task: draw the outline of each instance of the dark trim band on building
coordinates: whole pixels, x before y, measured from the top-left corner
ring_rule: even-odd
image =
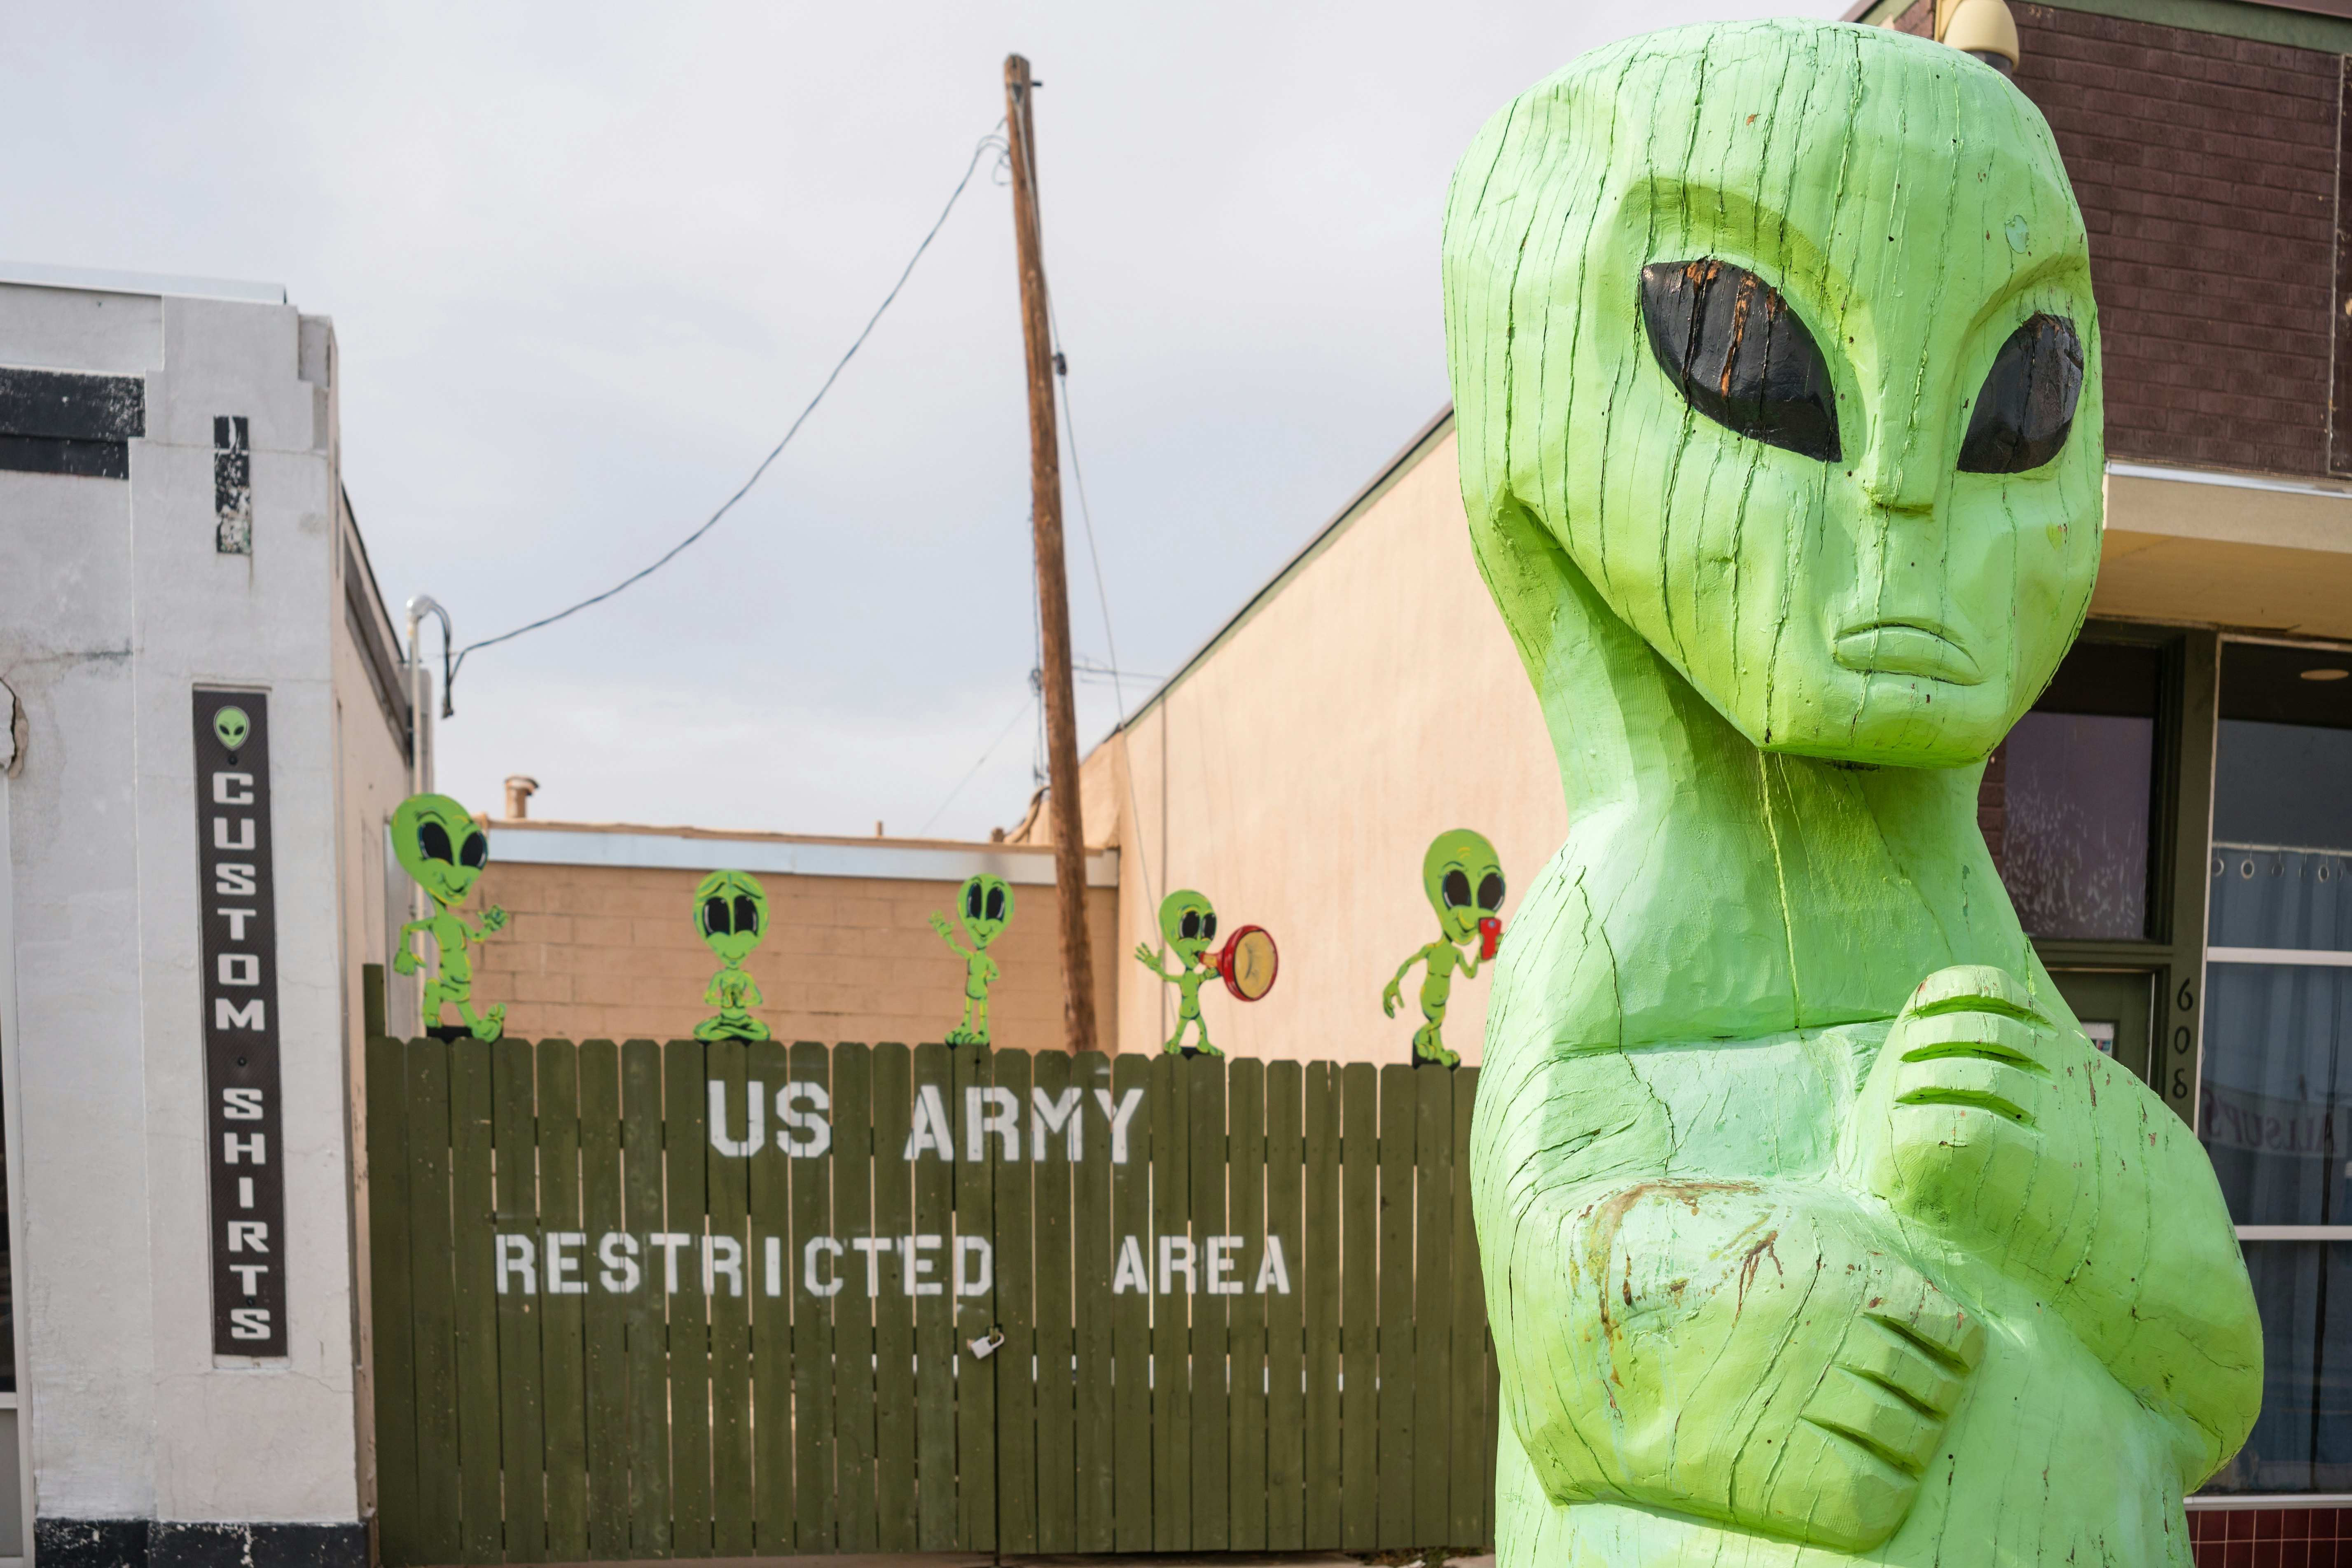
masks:
[[[121,479],[128,479],[128,441],[144,436],[144,381],[138,377],[0,367],[0,469]]]
[[[363,1568],[368,1560],[367,1529],[362,1523],[199,1523],[139,1520],[91,1520],[38,1519],[34,1532],[37,1557],[45,1568]]]

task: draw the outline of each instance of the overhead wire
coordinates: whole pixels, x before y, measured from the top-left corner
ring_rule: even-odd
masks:
[[[709,519],[651,563],[611,587],[556,613],[502,634],[466,645],[448,667],[444,684],[445,704],[455,676],[470,652],[501,644],[558,622],[615,595],[655,573],[702,538],[747,495],[803,426],[898,296],[930,244],[943,227],[987,152],[995,148],[1001,160],[1009,153],[1002,118],[993,130],[976,142],[971,160],[933,225],[923,237],[886,296],[802,411],[746,479]]]
[[[923,837],[993,755],[1030,710],[1035,700],[1034,693],[1024,700],[1003,729],[917,832],[916,837]]]
[[[1046,289],[1046,308],[1054,351],[1054,363],[1073,479],[1108,652],[1109,682],[1118,717],[1118,731],[1124,733],[1128,724],[1122,679],[1099,551],[1092,523],[1068,387],[1067,364],[1050,289]],[[1148,906],[1156,911],[1157,895],[1149,858],[1138,845],[1137,863],[1144,878]],[[1131,765],[1122,765],[1130,811],[1139,839],[1141,829],[1139,803],[1135,793]],[[1131,751],[1123,763],[1131,762]]]

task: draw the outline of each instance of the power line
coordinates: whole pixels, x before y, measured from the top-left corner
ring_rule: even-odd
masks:
[[[994,754],[1023,718],[1026,717],[1034,700],[1034,694],[1024,699],[1009,721],[917,832],[915,837],[922,837],[964,788]]]
[[[1000,119],[997,129],[978,141],[966,170],[950,194],[937,220],[922,238],[883,300],[788,429],[738,489],[703,523],[653,563],[612,587],[554,614],[498,636],[470,644],[459,650],[444,680],[445,704],[457,671],[470,652],[499,644],[553,624],[614,596],[663,567],[710,531],[758,482],[812,415],[898,295],[919,262],[946,222],[988,150],[995,149],[1002,159],[1008,146],[998,132],[1005,123]]]
[[[1109,655],[1107,672],[1119,719],[1119,730],[1124,732],[1128,723],[1124,702],[1124,679],[1119,669],[1100,556],[1091,521],[1068,387],[1067,359],[1062,349],[1057,320],[1049,293],[1046,307],[1054,341],[1055,379],[1059,386],[1064,426],[1068,434],[1068,448],[1072,472]],[[1139,842],[1137,862],[1144,880],[1148,904],[1156,909],[1157,896],[1149,858]],[[1141,832],[1140,809],[1135,792],[1132,767],[1124,767],[1130,813],[1139,837]]]

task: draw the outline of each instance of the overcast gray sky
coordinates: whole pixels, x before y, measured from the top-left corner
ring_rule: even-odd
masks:
[[[1082,658],[1155,677],[1174,669],[1444,402],[1437,230],[1451,165],[1483,120],[1514,92],[1596,44],[1684,21],[1835,6],[1679,0],[1647,6],[1457,3],[1283,5],[11,5],[0,10],[0,133],[13,150],[0,258],[282,281],[303,310],[333,316],[340,335],[345,479],[389,604],[425,591],[450,608],[462,642],[504,631],[614,584],[705,520],[772,444],[870,314],[1003,110],[1002,58],[1016,49],[1034,61],[1047,248],[1109,622],[1070,487],[1074,640]],[[801,436],[743,504],[675,564],[611,603],[468,661],[441,738],[441,787],[484,810],[509,772],[541,780],[536,816],[805,832],[979,836],[1022,815],[1037,758],[1025,415],[1008,192],[982,169],[896,305]],[[1082,749],[1116,721],[1111,685],[1081,679]]]

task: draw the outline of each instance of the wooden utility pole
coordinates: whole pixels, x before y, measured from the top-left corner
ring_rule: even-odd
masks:
[[[1041,682],[1046,728],[1048,779],[1061,929],[1067,1047],[1073,1054],[1096,1048],[1096,1036],[1066,582],[1064,548],[1052,343],[1038,214],[1032,79],[1026,58],[1013,54],[1004,64],[1008,133],[1027,370],[1029,420],[1032,440],[1033,523],[1042,649]]]

